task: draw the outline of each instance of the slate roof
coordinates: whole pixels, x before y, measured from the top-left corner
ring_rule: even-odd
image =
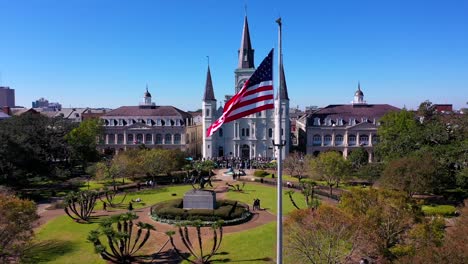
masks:
[[[182,118],[190,118],[191,116],[190,114],[175,107],[171,106],[155,106],[151,107],[129,106],[122,106],[107,113],[103,115],[103,117],[110,116],[179,116]]]
[[[207,76],[206,80],[205,91],[204,95],[203,100],[206,101],[216,100],[214,95],[214,91],[212,81],[210,70],[210,67],[208,66]]]
[[[245,16],[243,30],[242,34],[241,45],[239,51],[238,64],[238,68],[241,69],[254,68],[254,51],[251,44],[249,29],[248,23],[247,16]]]
[[[315,118],[320,118],[321,124],[324,124],[324,120],[327,118],[331,119],[334,124],[336,123],[337,119],[342,118],[344,123],[344,125],[348,125],[350,118],[355,118],[357,124],[361,122],[362,118],[368,119],[368,122],[372,122],[379,119],[387,113],[393,111],[399,111],[400,109],[396,107],[386,104],[347,104],[345,105],[330,105],[317,111],[313,113],[308,116],[308,124],[311,125],[313,124]]]

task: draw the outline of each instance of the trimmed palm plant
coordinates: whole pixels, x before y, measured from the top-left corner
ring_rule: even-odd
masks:
[[[315,192],[315,187],[317,186],[316,182],[312,181],[303,181],[301,182],[300,183],[301,189],[301,193],[304,197],[305,201],[305,203],[308,209],[316,209],[320,204],[320,200],[316,197]],[[294,191],[288,191],[285,193],[287,193],[293,205],[296,209],[301,209],[297,204],[294,199],[293,197]]]
[[[211,228],[212,232],[212,238],[213,244],[210,251],[206,254],[203,250],[203,241],[201,233],[202,226],[201,221],[195,221],[190,224],[196,229],[197,239],[198,243],[193,243],[189,233],[189,229],[187,224],[181,225],[178,226],[178,233],[184,245],[194,259],[189,258],[186,254],[184,254],[178,249],[174,243],[173,235],[174,236],[176,232],[174,231],[169,231],[165,233],[169,236],[170,242],[176,253],[178,255],[185,260],[191,263],[196,264],[207,264],[211,263],[210,259],[214,256],[219,249],[222,242],[223,235],[222,220],[215,223],[210,227],[205,228]]]
[[[87,240],[93,243],[96,252],[105,260],[117,263],[125,264],[134,262],[136,258],[136,253],[143,247],[150,237],[151,233],[155,228],[150,224],[139,222],[136,225],[133,221],[139,217],[133,213],[124,213],[126,214],[117,215],[106,219],[101,223],[99,228],[90,232],[88,236]],[[100,239],[101,236],[105,236],[104,243]],[[107,242],[108,248],[103,244]]]
[[[98,197],[98,193],[94,191],[82,191],[77,193],[76,192],[72,192],[67,195],[65,199],[65,206],[64,210],[67,215],[74,220],[78,222],[88,222],[95,206],[96,205],[96,201]]]

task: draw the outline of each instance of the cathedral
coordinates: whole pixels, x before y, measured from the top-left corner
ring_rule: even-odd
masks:
[[[220,105],[218,109],[211,76],[210,68],[208,67],[206,82],[202,105],[203,144],[202,151],[203,158],[209,159],[218,157],[244,159],[274,159],[276,156],[273,140],[275,136],[274,109],[265,110],[228,123],[224,123],[221,128],[210,137],[206,137],[206,131],[208,127],[222,115],[223,109]],[[240,48],[238,52],[238,63],[234,73],[234,93],[237,93],[255,71],[254,56],[254,50],[252,47],[247,17],[245,15]],[[282,130],[281,135],[282,139],[287,144],[282,149],[284,158],[289,151],[290,139],[289,101],[286,83],[284,76],[284,70],[282,66],[280,68],[281,73],[279,87],[276,92],[275,103],[275,107],[280,107],[281,123]],[[230,100],[233,95],[226,95],[224,99],[224,104]]]

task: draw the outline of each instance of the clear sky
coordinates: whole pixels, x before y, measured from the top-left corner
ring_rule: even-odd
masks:
[[[137,105],[141,100],[147,83],[157,105],[173,105],[184,110],[200,109],[205,84],[208,54],[217,100],[234,92],[234,71],[237,65],[237,52],[239,48],[246,3],[252,42],[257,67],[270,49],[277,46],[277,26],[274,20],[281,14],[283,21],[283,48],[285,72],[292,106],[320,106],[350,102],[359,81],[368,103],[386,103],[401,107],[415,108],[421,102],[428,99],[435,103],[453,103],[455,108],[465,107],[468,100],[468,0],[435,1],[431,0],[334,1],[278,1],[164,0],[140,1],[120,0],[0,0],[0,59],[1,85],[16,89],[16,104],[31,107],[31,102],[41,97],[60,102],[63,106],[118,107],[124,105]]]

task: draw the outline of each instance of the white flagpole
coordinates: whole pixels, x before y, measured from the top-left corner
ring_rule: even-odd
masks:
[[[273,143],[277,148],[277,259],[276,264],[282,264],[283,254],[283,244],[282,207],[282,149],[286,142],[282,140],[281,130],[282,132],[281,119],[282,112],[281,105],[280,95],[281,76],[278,77],[278,92],[276,100],[275,115],[275,140]],[[279,65],[278,69],[279,75],[281,75],[282,57],[282,27],[281,18],[278,18],[276,21],[279,27],[278,38],[278,65]]]

